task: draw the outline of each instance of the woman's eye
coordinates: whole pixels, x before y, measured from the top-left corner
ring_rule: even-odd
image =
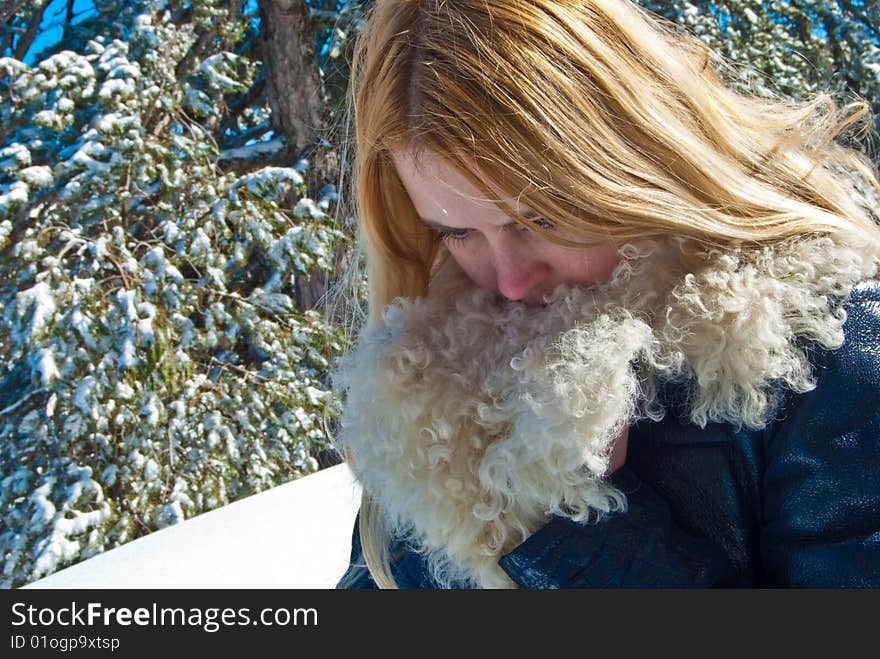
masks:
[[[464,228],[459,229],[452,228],[437,229],[436,240],[448,243],[454,243],[463,241],[472,235],[473,230]],[[535,218],[530,220],[532,224],[545,230],[555,230],[555,224],[543,218]],[[506,229],[516,229],[520,231],[527,231],[527,228],[519,225],[513,221],[504,227]]]
[[[438,230],[437,235],[437,240],[447,242],[457,242],[465,239],[471,234],[471,229],[454,229],[448,228]]]
[[[532,225],[547,231],[551,231],[556,228],[553,223],[543,218],[533,218],[529,220]],[[507,226],[512,229],[515,229],[521,232],[528,232],[529,230],[526,226],[516,223],[511,223]]]

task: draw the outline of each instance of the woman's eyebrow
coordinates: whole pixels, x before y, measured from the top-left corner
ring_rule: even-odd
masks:
[[[418,219],[430,228],[439,231],[452,230],[452,228],[424,217],[419,216]]]

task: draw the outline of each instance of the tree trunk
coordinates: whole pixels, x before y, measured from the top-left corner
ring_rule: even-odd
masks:
[[[317,68],[313,43],[314,35],[308,7],[303,0],[261,0],[260,5],[262,45],[268,93],[274,127],[287,135],[291,146],[300,155],[318,141],[326,126],[321,86]]]
[[[284,155],[287,162],[293,163],[299,158],[306,158],[310,164],[306,177],[309,196],[314,198],[322,185],[336,181],[338,174],[338,159],[327,139],[329,120],[327,114],[328,105],[324,96],[314,48],[314,27],[304,0],[260,0],[261,36],[267,95],[271,111],[272,129],[287,137],[288,151]],[[297,302],[302,309],[313,308],[324,294],[327,284],[324,273],[315,273],[312,277],[298,279],[296,283]]]

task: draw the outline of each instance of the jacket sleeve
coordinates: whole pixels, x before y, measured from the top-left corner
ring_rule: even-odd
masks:
[[[847,308],[846,341],[839,350],[818,353],[816,363],[817,388],[794,399],[767,440],[761,537],[762,581],[768,586],[880,588],[880,286],[875,282],[859,286]]]
[[[596,524],[583,524],[557,516],[513,551],[500,559],[499,563],[512,579],[524,588],[692,588],[732,585],[736,576],[732,565],[721,547],[707,539],[688,534],[676,525],[667,502],[625,466],[613,474],[612,483],[627,495],[628,507],[626,513],[616,513]]]
[[[424,558],[410,547],[406,542],[395,540],[391,549],[391,565],[392,575],[398,588],[403,589],[432,589],[437,587],[435,583],[430,576]],[[352,538],[352,546],[349,567],[336,586],[336,589],[378,589],[378,585],[374,581],[366,564],[360,539],[358,514],[354,523]]]

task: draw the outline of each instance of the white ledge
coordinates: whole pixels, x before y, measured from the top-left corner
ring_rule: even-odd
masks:
[[[346,465],[340,464],[163,529],[43,578],[25,587],[34,588],[333,588],[347,568],[354,520],[360,501],[360,489]]]

